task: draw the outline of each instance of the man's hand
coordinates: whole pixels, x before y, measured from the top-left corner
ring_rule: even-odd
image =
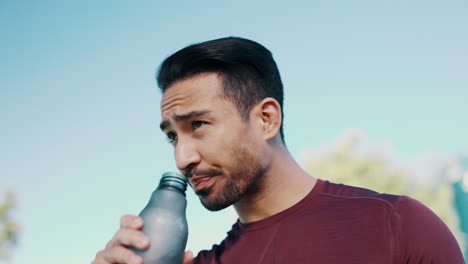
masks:
[[[143,250],[149,247],[149,240],[140,230],[143,226],[143,221],[141,217],[132,215],[123,215],[120,220],[120,227],[111,240],[107,244],[105,248],[97,253],[95,258],[92,264],[109,264],[116,263],[139,264],[143,263],[142,258],[126,247],[132,247]]]
[[[192,251],[185,251],[184,255],[183,264],[192,264],[193,262],[193,255]]]
[[[97,253],[95,258],[91,264],[115,264],[119,263],[128,264],[142,264],[143,262],[142,258],[126,247],[132,247],[143,250],[149,247],[149,240],[140,230],[143,226],[143,220],[141,217],[132,215],[123,215],[120,220],[120,227],[112,239],[107,244],[105,248]],[[189,264],[193,263],[193,256],[192,252],[188,251],[184,255],[184,260],[182,264]]]

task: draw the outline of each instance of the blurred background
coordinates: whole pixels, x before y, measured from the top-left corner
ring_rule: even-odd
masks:
[[[231,35],[253,39],[273,51],[285,85],[285,137],[289,150],[311,174],[322,179],[371,188],[378,191],[409,195],[423,202],[437,213],[453,231],[466,255],[468,238],[468,2],[464,0],[320,1],[108,1],[40,1],[2,0],[0,7],[0,263],[28,264],[33,263],[89,263],[117,230],[120,216],[127,213],[137,214],[144,206],[163,172],[176,169],[171,148],[159,130],[161,96],[154,79],[157,67],[164,58],[188,44]],[[215,213],[205,211],[193,193],[188,192],[188,217],[190,232],[188,248],[196,252],[221,241],[237,217],[231,208]]]

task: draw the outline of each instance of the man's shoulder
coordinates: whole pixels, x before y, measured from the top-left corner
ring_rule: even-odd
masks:
[[[320,195],[325,199],[328,198],[335,201],[344,201],[352,203],[355,202],[366,202],[370,204],[384,204],[391,207],[395,210],[397,210],[400,202],[413,199],[406,196],[398,195],[394,194],[380,193],[376,191],[370,189],[359,187],[342,184],[334,183],[327,181],[322,181],[322,187],[320,191]]]

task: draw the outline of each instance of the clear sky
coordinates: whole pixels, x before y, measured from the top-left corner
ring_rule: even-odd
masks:
[[[366,132],[370,142],[389,142],[399,159],[410,162],[430,153],[446,156],[468,151],[468,4],[467,0],[307,1],[77,1],[24,1],[3,0],[0,4],[0,192],[9,187],[15,191],[19,206],[14,216],[23,227],[12,264],[44,263],[89,263],[116,231],[120,215],[127,213],[137,214],[146,203],[162,172],[175,169],[171,149],[160,132],[159,92],[154,79],[156,68],[165,57],[188,44],[230,35],[250,38],[263,44],[272,51],[280,69],[285,88],[285,133],[288,146],[294,156],[328,143],[349,128],[359,128]],[[189,248],[196,252],[220,241],[235,219],[232,209],[212,214],[203,209],[190,191],[188,215],[190,226]]]

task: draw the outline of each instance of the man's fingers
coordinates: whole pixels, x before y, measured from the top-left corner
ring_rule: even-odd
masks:
[[[138,230],[128,229],[119,229],[116,233],[113,238],[108,244],[105,248],[110,248],[116,246],[128,246],[137,248],[142,250],[147,248],[149,245],[149,240],[144,234],[144,233]]]
[[[192,264],[193,262],[193,252],[191,251],[185,251],[184,256],[183,264]]]
[[[103,258],[109,263],[120,263],[137,264],[141,264],[143,263],[143,259],[132,251],[131,250],[124,247],[112,247],[101,252]]]
[[[103,256],[104,254],[104,250],[99,251],[96,255],[95,258],[91,263],[92,264],[108,264],[108,262],[104,260]]]
[[[105,249],[98,252],[92,264],[115,264],[119,263],[126,264],[143,264],[143,259],[130,249],[126,247],[132,247],[143,250],[149,247],[149,239],[140,230],[143,226],[143,220],[141,217],[133,215],[123,215],[120,220],[120,229],[115,234],[111,241],[108,242]]]
[[[141,217],[134,215],[123,215],[120,220],[120,228],[140,229],[143,227],[143,220]]]

